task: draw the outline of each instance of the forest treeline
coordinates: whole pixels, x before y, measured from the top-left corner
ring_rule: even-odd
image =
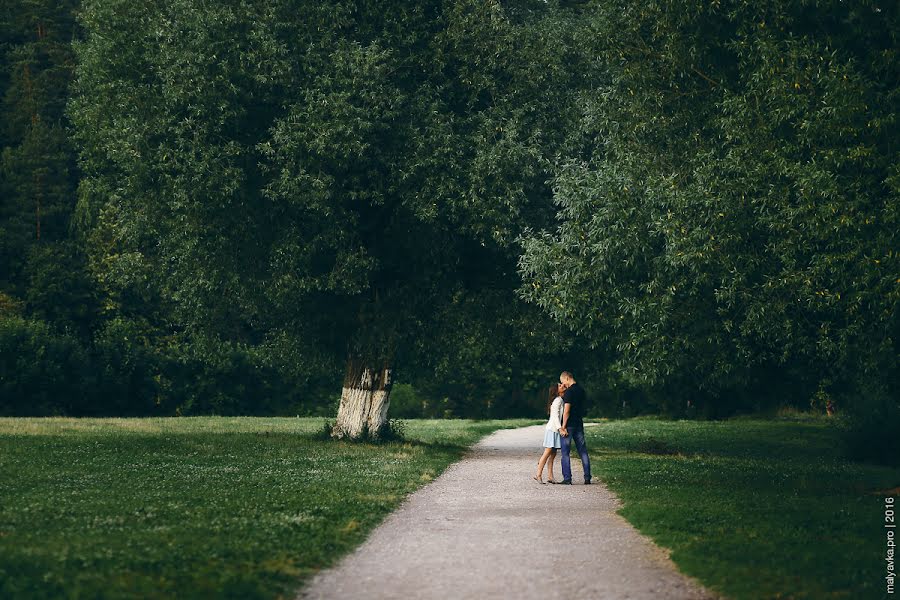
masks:
[[[392,4],[362,1],[224,3],[12,0],[2,7],[0,48],[0,412],[7,414],[332,414],[349,356],[394,366],[404,416],[502,416],[541,414],[544,388],[564,366],[589,385],[595,413],[717,417],[784,406],[837,410],[880,456],[897,448],[886,425],[898,416],[900,162],[898,158],[898,10],[896,3],[869,1],[700,2],[696,1],[531,2],[442,1]]]

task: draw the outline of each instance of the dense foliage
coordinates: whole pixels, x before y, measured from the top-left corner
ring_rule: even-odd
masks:
[[[524,387],[535,393],[559,368],[553,359],[572,342],[553,335],[548,317],[516,298],[515,238],[524,226],[551,219],[549,176],[573,111],[561,110],[570,99],[566,58],[572,47],[566,18],[539,3],[507,12],[498,4],[435,2],[392,14],[375,3],[347,2],[323,6],[292,2],[199,7],[189,1],[146,5],[100,1],[83,3],[76,11],[82,30],[76,40],[77,73],[67,112],[81,170],[77,206],[71,218],[71,254],[81,261],[75,270],[40,253],[50,272],[35,289],[58,308],[89,310],[76,319],[84,345],[116,372],[116,357],[100,347],[120,333],[118,351],[142,355],[141,394],[131,394],[134,406],[147,407],[144,396],[156,398],[155,410],[258,412],[274,406],[249,375],[267,367],[290,393],[282,409],[334,389],[348,351],[391,355],[403,380],[419,383],[450,414],[491,414],[494,396],[508,399],[499,414],[513,414]],[[82,274],[85,256],[92,286],[60,286],[59,276]],[[60,324],[60,315],[26,309],[26,317]],[[52,291],[62,288],[89,292],[90,297],[65,299]],[[178,388],[192,388],[200,401],[183,404]],[[9,287],[14,300],[23,294]]]
[[[363,354],[394,362],[400,381],[414,384],[424,414],[501,416],[541,406],[540,388],[565,364],[595,391],[595,409],[611,415],[647,411],[713,416],[790,404],[854,414],[869,433],[897,415],[900,266],[898,247],[898,5],[876,1],[702,2],[679,0],[592,2],[519,2],[433,1],[393,8],[363,0],[319,4],[292,0],[204,5],[182,0],[153,3],[89,0],[78,5],[15,1],[2,11],[0,86],[3,94],[0,313],[17,348],[44,348],[36,339],[76,345],[99,378],[87,387],[85,404],[109,412],[256,412],[330,409],[348,355]],[[3,384],[21,391],[33,385],[10,374]],[[5,365],[17,365],[12,342],[1,348]]]
[[[898,6],[891,2],[719,2],[666,1],[597,3],[590,16],[596,85],[581,93],[580,151],[570,156],[554,185],[559,224],[556,232],[526,235],[520,267],[526,281],[521,293],[597,345],[616,348],[616,372],[631,385],[660,391],[661,403],[678,412],[695,402],[714,415],[729,412],[742,403],[752,409],[767,401],[807,404],[811,399],[835,401],[839,409],[897,412],[900,273],[897,232],[900,227]]]

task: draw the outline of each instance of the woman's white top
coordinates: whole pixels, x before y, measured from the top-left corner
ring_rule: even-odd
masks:
[[[550,408],[550,416],[545,429],[552,431],[557,431],[562,427],[563,403],[563,399],[558,395],[553,401]]]

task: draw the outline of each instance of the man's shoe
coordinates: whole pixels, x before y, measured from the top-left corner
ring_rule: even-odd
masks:
[[[591,479],[587,479],[584,481],[584,485],[591,485],[592,483]]]
[[[572,485],[572,483],[571,479],[565,479],[560,482],[559,483],[559,484],[564,485]]]

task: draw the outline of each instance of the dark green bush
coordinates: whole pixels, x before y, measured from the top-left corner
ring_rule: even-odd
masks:
[[[398,418],[422,418],[426,417],[427,400],[421,397],[411,385],[407,384],[395,384],[392,389],[390,397],[390,414]]]
[[[41,416],[62,414],[77,415],[88,413],[91,403],[87,374],[91,372],[90,357],[88,353],[75,338],[54,332],[47,324],[14,316],[0,317],[0,415],[11,416],[21,416],[32,415]]]
[[[149,327],[137,320],[115,318],[101,325],[90,346],[44,322],[7,314],[0,316],[0,415],[17,416],[65,415],[70,416],[125,416],[216,415],[334,414],[335,402],[318,400],[329,395],[323,390],[304,387],[305,380],[268,361],[251,347],[205,341],[188,343],[160,337]]]
[[[151,347],[148,331],[138,323],[117,317],[105,324],[96,337],[93,349],[94,378],[92,391],[96,410],[99,414],[121,416],[172,415],[175,408],[164,403],[163,380],[161,373],[165,365],[165,359]]]
[[[900,407],[896,400],[886,395],[874,395],[859,399],[859,405],[854,407],[851,413],[844,416],[842,426],[844,443],[848,457],[856,460],[894,466],[900,465],[900,438],[897,434],[897,424],[900,420]]]
[[[171,350],[165,373],[168,384],[168,403],[174,406],[177,414],[186,415],[216,414],[221,415],[269,415],[283,413],[308,412],[298,408],[299,382],[289,374],[270,364],[250,347],[210,340],[202,340],[192,344],[176,347]]]

